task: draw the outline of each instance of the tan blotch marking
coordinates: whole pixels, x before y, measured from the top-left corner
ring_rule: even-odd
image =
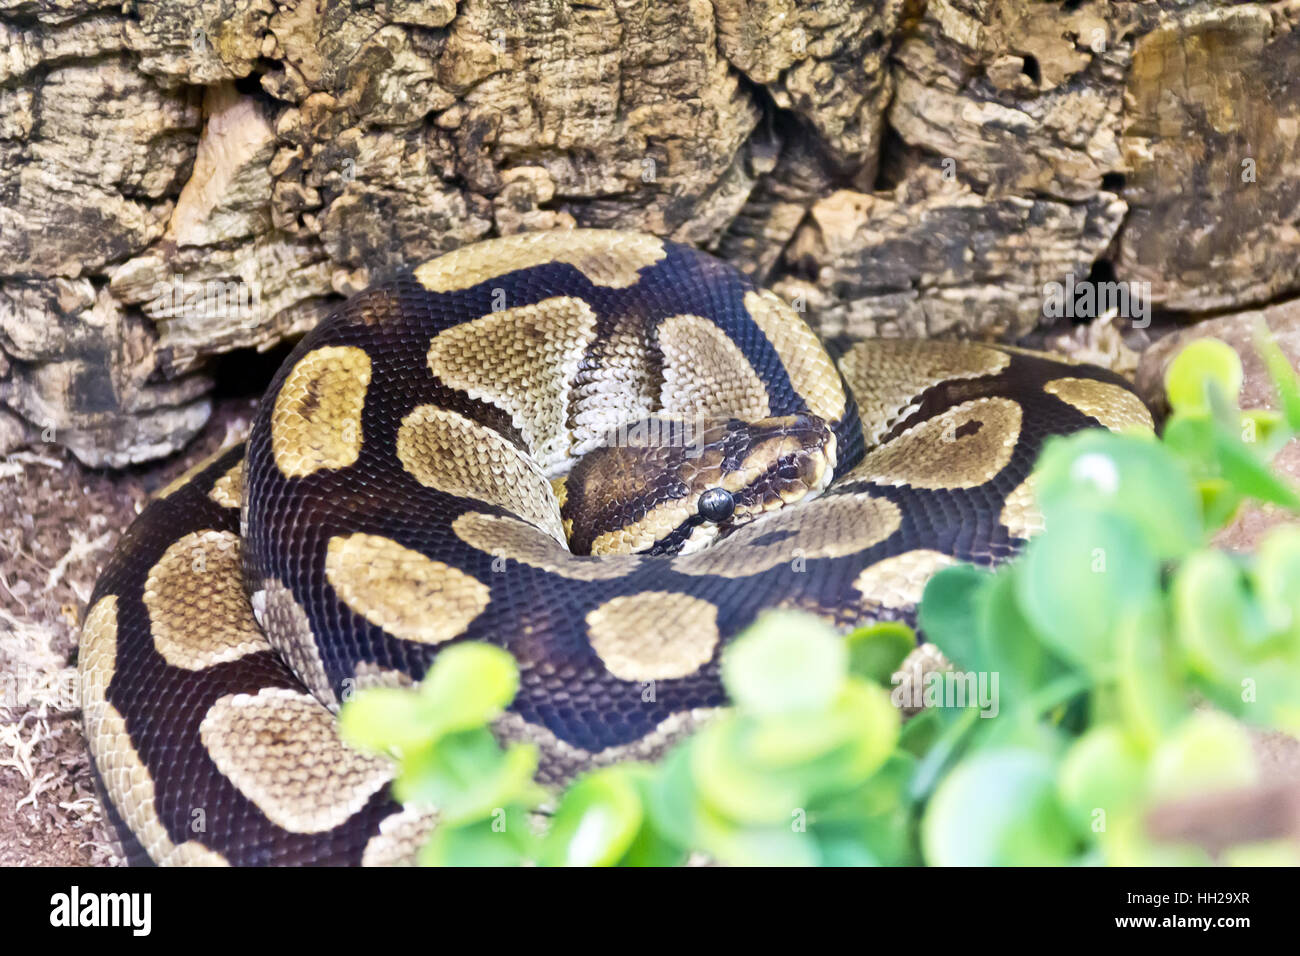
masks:
[[[242,504],[243,460],[241,460],[215,482],[209,494],[210,499],[220,506],[231,509],[240,509]]]
[[[569,422],[573,438],[572,456],[578,457],[606,443],[609,433],[621,425],[640,421],[653,415],[658,407],[660,381],[656,354],[647,340],[644,323],[641,316],[625,316],[600,340],[594,343],[583,361],[582,369],[569,396],[570,405]]]
[[[550,483],[534,461],[496,432],[452,411],[426,405],[417,407],[402,420],[397,439],[397,454],[405,469],[423,485],[453,495],[472,498],[499,506],[533,523],[560,541],[565,541],[558,502]]]
[[[363,851],[362,867],[415,866],[420,849],[427,841],[437,821],[437,812],[416,807],[409,807],[386,817],[379,823],[379,832],[368,841]]]
[[[870,452],[850,474],[848,480],[868,479],[879,484],[909,485],[922,489],[968,488],[980,485],[990,480],[1008,464],[1019,439],[1022,413],[1018,402],[1002,398],[982,398],[963,403],[912,427]]]
[[[92,608],[84,620],[78,656],[79,681],[83,711],[87,713],[87,721],[92,710],[106,704],[108,687],[115,671],[117,646],[117,610],[118,598],[112,594],[101,598]]]
[[[1036,503],[1033,475],[1030,475],[1006,497],[999,519],[1002,524],[1012,536],[1026,539],[1046,528],[1044,518]]]
[[[562,510],[568,499],[568,489],[567,487],[568,475],[550,480],[552,491],[555,496],[557,506]]]
[[[354,673],[353,681],[356,690],[361,690],[373,688],[406,688],[415,686],[417,682],[408,673],[367,661],[357,663]]]
[[[1148,409],[1135,394],[1117,385],[1084,378],[1061,378],[1048,382],[1044,387],[1045,391],[1070,404],[1081,412],[1094,418],[1103,426],[1116,431],[1127,428],[1139,428],[1150,431],[1154,430],[1154,422]]]
[[[837,369],[817,336],[792,308],[769,290],[745,292],[744,299],[746,308],[782,360],[794,388],[804,399],[811,413],[829,422],[836,422],[843,416],[846,405],[845,387]]]
[[[680,678],[692,674],[711,659],[720,637],[717,625],[717,607],[709,601],[683,594],[658,590],[613,598],[590,612],[586,618],[591,645],[609,672],[619,679],[633,681]]]
[[[147,609],[155,647],[169,665],[195,671],[271,648],[257,624],[243,589],[239,538],[235,533],[207,530],[188,534],[171,544],[146,577],[143,599]]]
[[[865,568],[854,580],[854,586],[863,596],[863,607],[869,609],[899,609],[911,607],[920,601],[925,585],[934,573],[959,562],[950,556],[931,549],[915,549],[883,559]]]
[[[626,576],[641,564],[641,558],[627,555],[592,557],[575,555],[532,526],[513,518],[468,512],[453,521],[453,531],[464,543],[496,558],[511,560],[574,580],[591,581],[611,580]]]
[[[255,694],[228,694],[215,701],[200,724],[200,738],[217,767],[271,822],[293,833],[318,833],[337,827],[358,811],[393,775],[390,761],[354,751],[339,738],[333,716],[312,695],[281,688],[266,688]]]
[[[188,840],[178,845],[173,842],[156,810],[155,784],[147,768],[133,746],[123,716],[111,705],[105,704],[93,714],[86,712],[87,739],[108,798],[117,809],[127,827],[136,837],[151,859],[159,865],[229,866],[223,857],[194,840]]]
[[[489,605],[490,589],[470,575],[403,546],[387,537],[365,534],[332,537],[327,546],[326,577],[342,601],[367,620],[396,637],[420,643],[435,644],[457,637]]]
[[[428,353],[429,370],[444,383],[508,412],[540,468],[547,472],[567,459],[573,439],[568,429],[570,387],[595,334],[596,316],[584,299],[562,295],[531,305],[501,310],[445,330],[433,338]]]
[[[154,781],[134,747],[120,712],[107,701],[107,691],[115,669],[117,646],[117,596],[108,595],[96,602],[83,624],[78,666],[83,719],[89,749],[104,786],[105,793],[153,861],[162,865],[228,865],[223,857],[192,840],[177,845],[170,838],[155,808]]]
[[[806,560],[840,557],[870,548],[884,540],[901,525],[901,513],[891,501],[866,494],[835,494],[813,500],[799,507],[784,509],[741,528],[730,536],[699,552],[674,559],[672,567],[675,571],[693,575],[713,575],[736,578],[757,574],[782,564],[795,565]],[[771,535],[775,540],[761,541]]]
[[[166,498],[186,485],[192,479],[210,466],[230,450],[230,446],[226,446],[207,456],[195,464],[186,469],[183,473],[150,496],[150,500],[158,500]]]
[[[626,762],[655,762],[675,744],[725,712],[726,708],[698,708],[672,714],[646,735],[633,742],[592,751],[577,747],[561,739],[544,726],[527,722],[516,713],[507,712],[494,722],[493,729],[498,738],[507,741],[523,741],[537,744],[541,755],[536,780],[543,785],[564,785],[579,774],[595,768]]]
[[[371,375],[371,363],[368,355],[360,348],[348,346],[328,346],[309,352],[298,361],[286,378],[276,398],[271,418],[271,442],[274,459],[281,473],[289,478],[306,476],[323,469],[336,469],[349,466],[357,460],[362,446],[362,413]]]
[[[917,397],[928,388],[945,380],[976,378],[999,373],[1012,361],[1004,352],[976,344],[923,340],[877,339],[857,343],[840,358],[839,367],[856,399],[868,444],[875,444],[896,423],[912,411]]]
[[[426,288],[435,292],[447,292],[466,289],[485,281],[519,270],[556,262],[569,264],[581,271],[593,285],[624,289],[638,281],[640,270],[661,260],[666,253],[663,243],[655,237],[638,233],[591,229],[576,229],[568,231],[528,233],[489,240],[456,250],[423,264],[414,270],[415,278]]]
[[[627,522],[614,530],[597,535],[591,540],[590,554],[594,556],[607,557],[630,554],[650,547],[657,541],[667,537],[675,529],[693,515],[687,498],[669,498],[664,503],[647,510],[642,518]],[[697,530],[706,531],[711,526],[707,525]]]
[[[263,595],[265,614],[263,619],[265,631],[271,644],[294,673],[324,705],[336,712],[341,703],[339,695],[329,682],[319,648],[306,611],[296,600],[291,590],[276,578],[266,580]]]
[[[731,417],[752,421],[770,416],[770,408],[766,387],[744,354],[723,330],[707,319],[695,315],[683,314],[665,318],[658,327],[658,341],[663,357],[663,379],[660,396],[661,407],[665,413],[686,418],[723,419]]]

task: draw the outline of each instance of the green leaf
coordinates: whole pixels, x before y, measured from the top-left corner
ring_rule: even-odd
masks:
[[[428,704],[415,690],[392,688],[375,688],[362,691],[343,705],[339,715],[339,729],[344,740],[354,748],[377,753],[385,753],[393,750],[404,752],[416,749],[430,742],[433,736],[430,731],[435,719]]]
[[[1036,866],[1069,864],[1080,851],[1056,792],[1055,765],[1047,755],[1027,750],[1007,749],[980,752],[963,761],[940,784],[928,806],[922,822],[922,846],[927,864],[946,866]]]
[[[1157,750],[1151,762],[1151,794],[1157,802],[1195,796],[1203,793],[1249,786],[1255,783],[1258,775],[1256,760],[1249,736],[1241,726],[1224,715],[1209,711],[1193,713]]]
[[[538,862],[548,866],[611,866],[617,864],[631,849],[642,828],[644,816],[640,793],[633,776],[635,771],[621,766],[598,770],[581,777],[566,791],[554,816]]]
[[[936,645],[953,664],[964,670],[988,670],[979,634],[973,624],[981,590],[991,584],[993,575],[971,565],[958,565],[938,571],[926,585],[918,611],[919,624],[927,639]]]
[[[535,841],[525,812],[516,806],[498,809],[490,816],[457,825],[446,824],[440,821],[420,853],[419,862],[426,866],[506,867],[519,865],[532,856]]]
[[[1244,654],[1250,639],[1245,632],[1248,621],[1247,601],[1242,574],[1236,563],[1223,552],[1205,550],[1192,555],[1178,570],[1172,582],[1171,597],[1175,632],[1192,670],[1212,680],[1234,681],[1241,676],[1245,665]]]
[[[1061,796],[1077,832],[1085,835],[1094,831],[1095,826],[1139,806],[1145,791],[1146,781],[1146,763],[1143,753],[1121,726],[1112,723],[1095,726],[1077,739],[1064,758],[1059,775],[1059,785]]]
[[[1255,563],[1250,576],[1271,633],[1286,635],[1287,653],[1300,652],[1300,528],[1293,525],[1281,525],[1271,531],[1258,546]]]
[[[1145,540],[1127,517],[1103,510],[1079,510],[1055,514],[1046,531],[1031,541],[1014,578],[1018,602],[1026,618],[1055,653],[1095,673],[1105,673],[1115,661],[1114,626],[1127,608],[1146,606],[1157,594],[1159,567]]]
[[[859,628],[847,634],[845,641],[849,650],[849,669],[851,673],[886,686],[905,658],[917,645],[916,633],[902,622],[882,622],[866,627]]]
[[[1235,403],[1241,387],[1243,376],[1240,358],[1230,346],[1216,339],[1204,338],[1189,343],[1170,363],[1165,376],[1165,385],[1170,405],[1175,411],[1193,414],[1208,414],[1211,410],[1210,389],[1216,389],[1225,398]]]
[[[446,823],[456,824],[488,814],[495,808],[520,803],[535,804],[544,793],[531,781],[537,769],[538,751],[534,744],[513,744],[504,753],[489,730],[481,728],[446,736],[433,745],[407,755],[393,786],[394,796],[402,802],[436,807]]]
[[[1011,710],[1031,701],[1035,692],[1069,672],[1070,667],[1065,658],[1055,653],[1042,639],[1021,609],[1017,596],[1017,579],[1023,572],[1017,563],[1000,569],[979,597],[977,632],[985,649],[980,658],[985,661],[989,673],[998,675],[999,710],[1004,705]]]
[[[1116,434],[1102,429],[1089,429],[1064,438],[1049,440],[1036,468],[1037,497],[1048,529],[1039,538],[1055,534],[1058,524],[1082,513],[1107,515],[1111,519],[1126,519],[1141,533],[1147,550],[1163,561],[1180,556],[1201,543],[1204,536],[1199,499],[1188,474],[1177,458],[1159,443],[1133,435]]]
[[[774,611],[761,614],[753,625],[724,651],[721,666],[723,684],[739,710],[755,714],[783,714],[820,710],[839,693],[848,673],[848,651],[844,641],[828,624],[810,615],[791,611]]]
[[[1256,329],[1255,345],[1264,362],[1279,398],[1279,402],[1291,431],[1300,431],[1300,378],[1271,334],[1266,324],[1261,320]]]
[[[1186,682],[1177,664],[1177,658],[1165,636],[1164,610],[1160,603],[1154,603],[1147,607],[1130,609],[1121,616],[1115,626],[1118,665],[1116,673],[1116,695],[1120,717],[1131,739],[1147,750],[1185,718],[1189,710]]]
[[[513,699],[518,687],[519,673],[514,659],[506,650],[490,645],[472,642],[450,646],[439,653],[421,685],[420,693],[437,711],[439,732],[449,733],[485,725],[500,715]]]
[[[1300,495],[1294,487],[1273,471],[1269,463],[1251,446],[1241,443],[1237,435],[1225,434],[1221,430],[1216,432],[1214,440],[1214,450],[1224,477],[1241,494],[1263,501],[1278,504],[1294,511],[1300,510]]]

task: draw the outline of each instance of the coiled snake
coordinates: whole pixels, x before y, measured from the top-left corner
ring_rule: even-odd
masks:
[[[546,781],[619,759],[652,758],[724,702],[718,676],[719,651],[764,608],[802,608],[845,627],[870,620],[910,619],[927,577],[957,560],[991,564],[1011,555],[1038,524],[1027,477],[1044,438],[1084,427],[1152,423],[1145,407],[1115,374],[1015,350],[968,344],[876,340],[840,348],[837,362],[793,309],[710,256],[650,236],[590,229],[495,239],[449,253],[354,296],[299,343],[272,382],[247,441],[160,494],[128,530],[98,581],[85,619],[79,661],[86,732],[107,812],[132,862],[207,864],[386,863],[410,858],[432,819],[391,802],[389,762],[349,750],[337,737],[333,712],[352,689],[413,682],[448,642],[479,639],[507,647],[521,667],[520,693],[496,731],[538,742]]]

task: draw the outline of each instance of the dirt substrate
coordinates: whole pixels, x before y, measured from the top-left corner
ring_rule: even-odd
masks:
[[[242,399],[222,401],[208,426],[181,456],[152,467],[113,472],[85,469],[56,445],[32,448],[0,460],[0,865],[118,865],[92,784],[74,684],[79,621],[96,578],[121,533],[148,501],[149,495],[207,454],[244,437],[254,405]]]

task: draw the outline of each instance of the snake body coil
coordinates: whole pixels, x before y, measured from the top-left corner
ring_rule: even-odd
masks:
[[[1044,439],[1087,426],[1151,425],[1149,412],[1114,374],[992,346],[886,340],[851,344],[834,359],[792,309],[709,256],[646,235],[580,230],[496,239],[442,256],[352,298],[299,343],[271,384],[246,447],[233,449],[157,497],[125,535],[98,582],[85,620],[80,660],[85,727],[107,811],[133,863],[393,863],[410,857],[432,820],[389,799],[389,762],[350,751],[336,736],[333,712],[353,689],[416,681],[448,642],[480,639],[508,648],[520,664],[521,690],[496,731],[539,743],[546,781],[618,759],[652,758],[725,701],[717,674],[720,650],[764,608],[801,608],[845,627],[870,620],[909,619],[929,575],[958,560],[990,565],[1010,556],[1039,525],[1027,478]]]

